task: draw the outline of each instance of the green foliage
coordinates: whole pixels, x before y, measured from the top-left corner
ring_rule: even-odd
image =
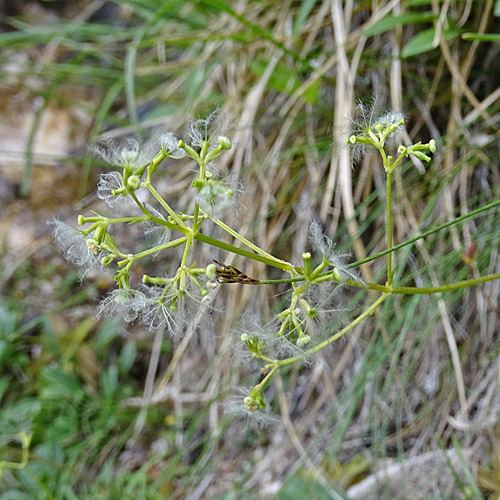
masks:
[[[434,49],[436,45],[436,32],[434,28],[423,31],[414,36],[405,46],[401,52],[401,57],[407,58],[428,52]],[[446,40],[451,40],[460,35],[460,31],[455,29],[443,30],[443,35]]]
[[[5,18],[6,31],[0,35],[3,89],[16,96],[13,110],[28,96],[26,110],[37,109],[26,151],[17,158],[26,175],[21,191],[32,199],[43,182],[34,174],[42,159],[44,171],[56,176],[73,164],[80,176],[80,198],[87,196],[94,181],[96,163],[84,145],[97,142],[101,135],[125,137],[140,128],[175,127],[178,136],[190,119],[221,105],[235,122],[227,135],[241,140],[220,164],[223,177],[236,169],[245,187],[237,224],[231,212],[226,222],[271,254],[304,268],[301,256],[311,214],[320,219],[339,256],[354,248],[355,257],[345,257],[346,272],[369,262],[376,293],[386,293],[387,254],[395,254],[394,287],[432,289],[436,283],[462,282],[498,272],[498,135],[495,125],[498,101],[488,100],[498,86],[493,43],[499,35],[482,33],[481,19],[492,32],[500,3],[489,13],[486,3],[411,1],[380,18],[379,6],[364,2],[343,13],[346,44],[337,44],[330,5],[308,0],[281,4],[252,1],[236,6],[220,1],[173,2],[119,0],[120,18],[93,22],[86,15],[60,20],[59,15]],[[110,289],[105,275],[88,274],[80,287],[77,274],[62,267],[44,243],[3,261],[0,271],[0,423],[2,460],[21,464],[20,431],[33,433],[26,470],[5,469],[0,485],[1,499],[175,498],[202,492],[209,498],[261,498],[268,482],[282,481],[302,454],[289,444],[300,442],[322,480],[305,472],[290,479],[293,489],[319,495],[342,483],[325,463],[349,464],[353,456],[367,457],[369,475],[391,462],[404,462],[434,447],[438,435],[451,447],[452,418],[461,410],[437,295],[391,295],[368,319],[325,350],[311,368],[295,362],[273,374],[277,384],[245,376],[265,354],[262,337],[275,314],[290,308],[293,293],[283,294],[282,272],[245,261],[270,262],[220,227],[214,234],[199,233],[194,254],[201,270],[217,257],[219,274],[229,279],[270,282],[248,296],[243,284],[221,285],[218,299],[230,299],[222,317],[211,311],[187,349],[180,338],[163,340],[159,365],[170,392],[150,407],[138,446],[146,451],[132,468],[123,467],[149,365],[151,339],[135,324],[126,332],[117,320],[95,320],[95,304]],[[394,246],[383,253],[385,202],[378,164],[370,157],[347,171],[338,170],[336,158],[344,153],[330,142],[346,128],[337,119],[332,97],[342,80],[342,46],[351,65],[348,91],[365,100],[375,93],[390,96],[405,110],[410,141],[440,137],[438,155],[423,177],[408,163],[394,173]],[[477,391],[498,356],[496,288],[484,285],[452,291],[442,297],[453,328],[464,379],[469,429],[455,432],[462,448],[479,445],[485,450],[476,482],[474,462],[457,468],[455,493],[474,497],[498,491],[488,424],[488,406],[497,400],[494,384]],[[327,291],[342,310],[318,323],[315,309],[327,306],[324,297],[300,297],[288,318],[298,309],[317,339],[326,340],[366,306],[366,290],[353,286]],[[282,426],[264,419],[253,429],[256,417],[247,411],[248,427],[220,410],[234,385],[255,386],[237,397],[261,413],[264,402],[294,427],[298,441],[287,439]],[[66,157],[38,153],[37,143],[54,107],[61,110],[70,108],[71,147]],[[173,161],[157,172],[159,184],[184,214],[191,170]],[[250,307],[260,321],[249,347],[230,331],[243,307]],[[436,22],[442,16],[446,42],[463,80],[459,86],[441,46],[433,46]],[[227,352],[230,343],[249,348],[258,358],[242,367]],[[267,60],[279,52],[280,58],[266,88],[255,94],[255,84],[264,73]],[[171,263],[151,254],[140,262],[166,271]],[[151,442],[165,438],[169,450],[158,459],[151,452]],[[139,238],[139,252],[149,246],[133,225],[124,227],[126,238]],[[345,197],[351,188],[354,204],[354,219],[344,220]],[[308,364],[315,358],[289,349],[280,356],[296,356]],[[106,243],[120,247],[125,239],[118,229]],[[388,51],[397,46],[407,58],[395,62]],[[63,183],[53,182],[46,190],[56,198]],[[236,249],[240,260],[230,263],[221,256]],[[2,216],[9,220],[9,197],[5,205],[2,183]],[[314,83],[297,99],[300,85],[311,78]],[[323,259],[312,254],[312,272]],[[258,463],[271,455],[264,474]],[[166,375],[173,359],[174,383]],[[51,124],[50,136],[57,136],[61,129]],[[294,495],[287,483],[279,494]],[[40,10],[51,8],[51,2],[38,2]],[[15,197],[15,214],[24,199]],[[6,163],[11,174],[20,167]],[[163,396],[160,383],[154,397]],[[282,437],[278,447],[272,436]]]
[[[304,474],[297,474],[288,478],[287,480],[276,496],[276,500],[294,500],[298,498],[307,498],[313,500],[327,500],[331,499],[333,494],[340,500],[348,500],[347,496],[341,492],[330,486],[326,486],[313,477],[308,477]]]

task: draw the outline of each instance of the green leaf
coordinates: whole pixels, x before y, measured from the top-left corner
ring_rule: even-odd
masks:
[[[105,397],[110,398],[114,395],[118,387],[118,367],[115,365],[111,365],[103,374],[101,377],[101,384],[102,392]]]
[[[108,345],[118,336],[119,328],[119,323],[115,320],[108,320],[103,322],[96,335],[95,349],[97,354],[104,354]]]
[[[20,423],[33,420],[40,412],[42,407],[40,401],[33,399],[24,399],[24,400],[6,407],[0,412],[0,424],[3,432],[6,432],[8,424]]]
[[[293,24],[292,33],[292,38],[296,38],[301,29],[305,22],[316,1],[317,0],[303,0],[298,11],[297,15],[294,20]]]
[[[500,0],[496,0],[494,10],[494,15],[498,17],[500,17]]]
[[[268,87],[287,94],[292,95],[300,86],[302,82],[293,70],[282,64],[278,64],[275,68],[268,82]],[[303,98],[307,103],[314,104],[317,102],[319,87],[319,81],[314,81],[303,93]],[[263,75],[267,66],[267,61],[256,60],[251,63],[251,70],[259,76],[259,77]]]
[[[136,357],[137,353],[136,343],[133,341],[128,341],[124,346],[121,351],[117,363],[119,368],[122,373],[127,373],[132,366]]]
[[[435,35],[435,27],[421,32],[412,38],[405,46],[401,52],[401,57],[406,58],[428,52],[435,48],[433,44]],[[461,33],[457,30],[450,30],[443,33],[447,40],[454,38]]]
[[[298,474],[288,478],[276,496],[276,500],[294,500],[298,499],[319,500],[330,500],[333,498],[348,500],[350,499],[342,492],[330,485],[324,485],[312,477],[308,477],[304,474]],[[331,490],[335,491],[336,495],[334,498],[332,495]]]
[[[464,33],[461,38],[465,40],[476,40],[490,42],[499,42],[500,40],[500,34],[486,33],[487,34],[468,33]]]
[[[1,495],[1,500],[31,500],[32,498],[30,494],[21,492],[22,491],[14,490],[16,491],[12,490],[5,493]]]
[[[388,15],[373,25],[367,28],[363,34],[363,36],[368,37],[380,34],[392,30],[398,26],[402,26],[408,24],[412,24],[426,22],[431,22],[439,16],[431,12],[419,13],[413,12],[415,13],[410,12],[402,15]]]
[[[67,373],[61,370],[60,368],[52,366],[47,366],[42,369],[42,387],[40,391],[40,399],[66,399],[70,400],[79,399],[84,393],[82,386],[74,373]]]

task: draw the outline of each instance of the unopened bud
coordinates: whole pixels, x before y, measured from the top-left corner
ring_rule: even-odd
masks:
[[[96,239],[92,238],[90,238],[86,240],[86,243],[89,250],[94,254],[98,254],[99,250],[100,250],[99,243]]]
[[[140,178],[136,175],[131,175],[127,180],[127,187],[135,191],[136,190],[140,188],[141,182]]]
[[[209,264],[206,268],[205,273],[208,279],[212,281],[215,281],[216,277],[216,269],[217,269],[215,264]]]
[[[302,335],[297,341],[297,346],[302,347],[310,343],[311,339],[312,338],[308,335]]]
[[[217,141],[220,146],[223,150],[227,150],[231,149],[232,145],[232,143],[230,139],[228,137],[224,136],[219,136],[217,139]]]

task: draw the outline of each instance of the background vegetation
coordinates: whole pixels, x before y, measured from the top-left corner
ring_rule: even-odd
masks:
[[[307,246],[309,221],[318,218],[340,251],[350,251],[354,261],[384,248],[384,173],[375,156],[367,155],[352,167],[340,145],[357,99],[369,102],[375,94],[382,108],[405,112],[410,141],[437,139],[439,150],[423,174],[410,162],[396,175],[394,224],[397,243],[500,197],[500,45],[493,36],[478,40],[465,34],[498,33],[500,6],[491,0],[358,2],[300,0],[294,1],[157,0],[14,2],[4,0],[0,42],[0,209],[1,217],[0,324],[0,460],[21,461],[18,431],[33,433],[28,464],[23,470],[4,469],[0,482],[0,499],[102,499],[419,498],[500,498],[500,447],[499,282],[437,296],[390,297],[376,315],[307,366],[294,367],[267,390],[271,418],[265,427],[223,411],[234,397],[234,387],[255,384],[256,366],[241,362],[233,347],[238,344],[240,320],[246,313],[270,318],[284,289],[231,285],[219,286],[218,301],[222,313],[202,318],[180,338],[164,337],[153,403],[139,434],[137,423],[152,347],[152,335],[140,327],[95,319],[97,302],[114,285],[106,272],[89,273],[81,283],[77,271],[64,261],[47,231],[46,221],[55,215],[75,226],[77,213],[106,210],[93,191],[102,168],[86,147],[97,140],[167,129],[182,137],[191,119],[210,113],[218,105],[234,124],[228,132],[236,147],[217,164],[222,175],[232,175],[241,183],[239,209],[228,217],[232,225],[274,254],[297,263]],[[426,286],[500,272],[498,209],[491,210],[397,252],[396,283]],[[189,203],[190,165],[174,169],[165,164],[161,192],[183,204]],[[367,297],[342,288],[334,306],[350,317]],[[280,277],[258,264],[235,261],[252,278]],[[385,259],[377,259],[360,270],[365,278],[383,280]],[[207,263],[226,256],[206,252]]]

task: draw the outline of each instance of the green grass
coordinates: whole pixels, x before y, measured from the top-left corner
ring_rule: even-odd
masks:
[[[223,412],[236,387],[258,383],[258,363],[242,363],[232,349],[243,311],[270,319],[284,289],[222,286],[217,302],[224,313],[210,315],[184,347],[182,338],[163,339],[157,383],[175,363],[166,391],[150,408],[140,435],[134,433],[151,354],[153,337],[139,326],[94,319],[99,298],[114,286],[107,274],[89,274],[82,283],[45,233],[45,221],[56,214],[75,225],[76,213],[102,209],[93,194],[100,167],[86,147],[98,139],[168,129],[182,137],[192,117],[204,116],[218,106],[229,113],[235,149],[218,166],[224,176],[236,171],[243,187],[238,212],[227,222],[277,257],[298,258],[308,247],[306,233],[310,218],[319,218],[339,250],[351,250],[353,262],[384,249],[384,178],[381,166],[369,155],[348,171],[336,170],[334,194],[327,193],[327,180],[340,153],[334,142],[343,126],[335,115],[335,90],[346,74],[338,62],[330,7],[322,2],[248,2],[237,10],[223,0],[152,2],[120,1],[112,19],[91,21],[77,1],[64,11],[53,11],[50,2],[41,3],[44,15],[35,22],[25,11],[5,21],[10,29],[0,35],[2,115],[9,117],[21,102],[32,120],[17,130],[27,149],[6,167],[19,198],[7,197],[5,226],[10,232],[2,244],[0,279],[0,460],[21,460],[16,433],[26,429],[33,433],[28,464],[24,470],[4,469],[0,482],[0,500],[36,499],[297,498],[299,490],[313,498],[348,498],[347,489],[392,464],[406,464],[407,489],[400,490],[400,498],[496,498],[500,492],[481,482],[476,469],[493,470],[498,442],[495,426],[500,390],[495,372],[498,368],[499,290],[495,282],[438,296],[391,297],[349,336],[317,356],[316,363],[287,369],[265,394],[276,421],[263,428]],[[499,24],[489,2],[475,2],[468,13],[465,1],[450,5],[445,36],[439,45],[432,46],[438,14],[430,2],[401,2],[401,9],[378,17],[369,4],[357,2],[349,25],[344,25],[347,60],[360,56],[351,87],[355,100],[379,95],[388,109],[401,101],[411,141],[438,139],[438,154],[422,175],[409,163],[396,174],[394,185],[394,239],[396,244],[500,198],[498,97],[481,109],[479,104],[498,89],[498,48],[493,42],[463,40],[459,33],[493,33]],[[494,208],[397,251],[395,284],[425,286],[468,279],[470,271],[461,256],[473,240],[478,248],[472,272],[480,276],[499,272],[499,208]],[[67,117],[70,130],[65,151],[37,152],[38,140],[64,131],[44,121],[48,116]],[[184,193],[190,181],[190,167],[177,171],[167,164],[162,181],[170,199],[186,204]],[[50,199],[63,169],[76,182],[78,194],[62,197],[58,208],[35,204],[40,192]],[[435,477],[415,459],[440,448],[456,453]],[[37,238],[21,252],[11,248],[13,233],[23,222],[38,224]],[[364,292],[344,288],[336,303],[352,315],[370,300]],[[466,405],[462,400],[445,325],[449,325],[457,347]],[[273,271],[238,260],[237,267],[258,279],[281,278]],[[351,175],[346,191],[352,196],[357,227],[353,230],[345,219],[347,202],[339,185]],[[395,483],[380,483],[359,498],[389,498]],[[375,281],[384,284],[385,257],[367,264]],[[200,247],[198,265],[225,257]],[[400,84],[392,53],[403,50]],[[169,264],[160,258],[149,262],[160,267]],[[270,62],[277,64],[269,76],[266,71]],[[72,204],[85,197],[84,208]]]

